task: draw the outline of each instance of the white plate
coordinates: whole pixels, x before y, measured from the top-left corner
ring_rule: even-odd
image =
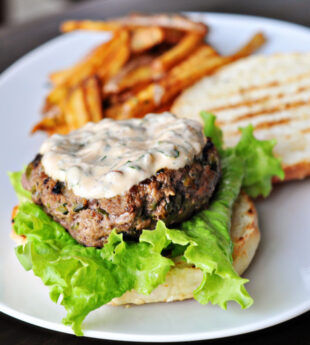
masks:
[[[262,236],[262,241],[254,262],[245,275],[252,281],[246,286],[256,302],[247,310],[241,310],[238,305],[231,303],[226,312],[215,306],[203,306],[194,301],[149,305],[127,308],[103,307],[89,315],[84,324],[85,336],[108,339],[138,341],[162,341],[169,342],[208,339],[229,336],[257,330],[285,321],[310,309],[310,215],[309,211],[310,199],[310,180],[286,184],[277,188],[268,200],[258,203]],[[14,250],[15,245],[8,237],[10,230],[10,210],[17,201],[6,175],[6,171],[19,169],[33,158],[45,136],[37,134],[31,138],[28,134],[31,127],[39,118],[39,110],[47,89],[47,75],[52,71],[69,66],[93,46],[107,36],[93,33],[72,33],[52,40],[24,57],[3,73],[0,79],[0,112],[1,116],[0,139],[1,164],[0,237],[0,310],[14,317],[39,326],[72,334],[71,329],[61,324],[61,320],[65,313],[64,308],[49,301],[48,290],[31,272],[25,272],[15,257]],[[296,51],[305,51],[310,49],[310,29],[274,20],[245,16],[214,14],[194,14],[211,26],[210,41],[222,53],[230,53],[247,40],[255,31],[262,30],[267,34],[268,43],[261,52],[266,53]]]

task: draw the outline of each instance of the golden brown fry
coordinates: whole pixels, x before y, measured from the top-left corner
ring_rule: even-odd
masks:
[[[63,104],[67,97],[69,93],[69,89],[65,87],[61,86],[57,86],[48,94],[45,100],[45,103],[43,107],[42,112],[46,114],[47,113],[53,108],[56,106],[60,109],[64,108],[63,107]]]
[[[261,47],[265,44],[267,40],[265,36],[262,32],[258,32],[251,38],[249,42],[238,51],[234,54],[233,54],[232,58],[236,60],[250,55]]]
[[[106,66],[107,60],[110,61],[113,59],[113,56],[122,46],[129,39],[129,35],[126,30],[122,30],[115,33],[114,37],[110,41],[105,43],[101,45],[92,52],[84,61],[81,65],[78,65],[71,78],[67,80],[66,84],[71,86],[76,85],[83,80],[97,72],[98,68]]]
[[[97,69],[96,74],[103,82],[108,80],[119,72],[119,71],[127,61],[130,55],[129,38],[128,32],[124,31],[124,34],[120,35],[117,44],[114,48],[106,58],[103,64]]]
[[[118,19],[113,39],[98,47],[81,62],[66,70],[56,72],[51,75],[51,80],[57,85],[50,93],[46,99],[45,111],[49,114],[33,128],[33,132],[44,129],[48,134],[59,133],[65,133],[81,127],[89,121],[98,122],[105,116],[120,120],[133,117],[141,117],[150,112],[156,112],[169,109],[176,96],[185,88],[224,65],[251,54],[265,43],[265,36],[261,33],[257,34],[243,47],[233,55],[225,57],[221,56],[211,47],[203,43],[203,36],[199,30],[186,33],[186,28],[181,31],[173,26],[168,26],[167,17],[162,15],[149,16],[131,15],[133,16]],[[156,39],[160,42],[175,43],[174,47],[158,56],[160,50],[155,53],[157,57],[150,53],[131,57],[131,53],[141,51],[155,45]],[[79,22],[79,28],[99,28],[92,22]],[[185,18],[178,16],[173,16],[173,25],[179,25]],[[155,20],[160,22],[162,29],[151,25]],[[146,28],[141,27],[146,19],[150,19]],[[189,29],[190,25],[185,19],[184,25]],[[71,28],[76,27],[75,22],[71,22]],[[167,49],[165,45],[159,45],[163,49]],[[127,26],[128,30],[118,28]],[[109,26],[103,24],[102,29]],[[198,24],[190,21],[191,24]]]
[[[122,27],[147,27],[154,26],[179,30],[184,31],[196,32],[205,35],[207,32],[207,26],[203,23],[193,21],[186,17],[176,14],[161,14],[149,15],[133,14],[128,16],[117,18],[107,21],[93,21],[87,20],[77,21],[73,20],[64,22],[61,26],[61,32],[68,32],[76,30],[84,30],[107,31],[112,31],[120,29]]]
[[[156,96],[162,94],[163,90],[158,84],[152,83],[143,89],[134,96],[129,99],[122,104],[114,106],[110,108],[106,111],[106,116],[117,120],[126,119],[134,117],[142,117],[147,113],[151,111],[161,104],[156,104],[155,100],[160,97]]]
[[[89,121],[97,122],[101,120],[103,116],[102,110],[101,87],[100,83],[96,77],[92,77],[87,80],[78,87],[72,90],[64,100],[62,100],[61,107],[54,105],[49,111],[48,116],[46,116],[32,129],[32,133],[41,130],[48,132],[50,134],[58,133],[65,134],[73,130],[81,127]]]
[[[104,88],[104,93],[108,94],[121,92],[127,88],[131,87],[146,81],[152,80],[150,64],[154,59],[154,57],[150,55],[141,55],[129,61],[115,76],[111,78],[105,83]]]
[[[160,81],[160,84],[166,91],[163,96],[163,103],[170,101],[171,97],[175,95],[183,89],[187,87],[205,75],[214,71],[214,69],[225,64],[229,62],[229,57],[218,56],[215,50],[211,47],[207,45],[204,45],[199,48],[190,56],[185,60],[178,65],[171,69],[168,75]]]
[[[145,84],[152,81],[154,78],[154,74],[151,69],[150,65],[145,65],[139,67],[128,74],[124,79],[120,81],[119,86],[119,90],[121,91],[123,90],[132,88],[137,86],[141,84]]]
[[[125,90],[123,92],[112,94],[105,94],[103,95],[105,107],[105,109],[107,109],[114,106],[123,104],[125,102],[136,95],[139,92],[146,87],[150,83],[142,83]]]
[[[184,36],[185,35],[184,31],[182,31],[175,29],[164,29],[165,37],[164,41],[168,43],[169,44],[173,44],[173,45],[178,43]]]
[[[50,116],[46,116],[33,127],[31,131],[32,134],[38,131],[43,131],[55,133],[54,132],[60,133],[57,128],[61,128],[64,124],[65,126],[65,121],[62,115],[61,114],[57,114],[57,108],[56,111]]]
[[[135,53],[139,53],[149,49],[154,46],[162,42],[165,38],[165,33],[163,29],[159,27],[154,27],[146,27],[136,28],[132,30],[131,47],[131,51]],[[82,21],[67,21],[62,24],[61,29],[62,32],[68,32],[76,30],[101,31],[114,31],[122,28],[122,25],[115,23],[110,22]],[[52,74],[51,80],[53,76]]]
[[[194,33],[187,33],[181,40],[179,43],[165,53],[160,56],[153,61],[152,67],[155,71],[159,73],[163,73],[178,63],[190,54],[203,41],[204,36],[200,34]]]
[[[101,120],[103,116],[102,112],[101,95],[99,82],[97,78],[93,77],[87,80],[79,86],[74,89],[71,93],[67,101],[64,112],[65,120],[70,130],[78,129],[83,126],[90,121],[97,122]]]
[[[93,122],[97,122],[101,120],[103,117],[102,105],[101,90],[101,86],[98,79],[94,77],[89,79],[85,82],[84,87],[85,98],[88,110],[90,116],[90,120]]]
[[[135,53],[140,53],[145,51],[153,47],[154,46],[163,42],[165,38],[165,33],[163,29],[158,27],[147,27],[145,28],[137,28],[132,31],[130,47],[132,52]]]
[[[213,72],[220,67],[254,52],[257,49],[265,42],[264,36],[259,33],[254,36],[246,45],[237,52],[231,56],[223,57],[218,55],[212,47],[204,45],[197,49],[194,53],[181,63],[170,70],[166,77],[157,82],[151,84],[139,92],[133,97],[122,104],[111,108],[106,112],[106,116],[118,119],[123,119],[135,117],[141,117],[161,106],[170,102],[178,93],[198,80],[202,77]]]
[[[104,92],[107,93],[118,93],[122,92],[127,89],[134,88],[142,84],[146,84],[151,82],[153,79],[153,75],[151,67],[149,65],[146,65],[138,67],[137,68],[131,71],[121,79],[119,81],[113,82],[112,80],[104,86]]]
[[[83,86],[79,86],[72,91],[67,101],[64,112],[65,120],[68,126],[70,131],[77,129],[81,127],[91,120],[90,114],[89,114],[84,93]]]
[[[157,109],[152,110],[153,113],[161,113],[166,111],[170,111],[171,108],[173,104],[173,102],[175,99],[174,97],[172,100],[167,103],[163,104],[156,108]]]
[[[119,23],[129,27],[157,26],[165,28],[169,28],[176,29],[183,31],[187,31],[200,33],[204,36],[207,32],[207,27],[204,23],[196,22],[184,16],[177,14],[157,14],[153,15],[141,14],[131,14],[131,15],[119,18],[114,19],[110,22]]]
[[[128,45],[129,39],[129,34],[125,29],[119,32],[116,32],[114,37],[108,42],[102,44],[92,51],[84,60],[68,70],[64,72],[65,76],[62,80],[61,84],[56,86],[47,96],[43,110],[43,112],[46,112],[55,105],[58,105],[61,109],[63,103],[69,95],[71,88],[75,87],[84,80],[97,73],[102,79],[109,78],[119,70],[127,60],[129,56],[129,49]]]
[[[67,124],[65,122],[64,124],[60,124],[53,128],[49,129],[46,130],[46,131],[49,136],[55,134],[60,134],[64,135],[69,133],[70,131],[70,130]]]
[[[64,71],[66,78],[62,79],[61,84],[55,87],[49,94],[46,99],[43,112],[46,113],[53,109],[57,108],[59,112],[65,114],[65,123],[68,123],[70,130],[78,128],[89,120],[98,120],[97,116],[102,116],[102,114],[94,115],[92,119],[87,115],[87,121],[85,116],[86,112],[82,109],[80,115],[77,111],[78,100],[82,104],[79,88],[71,94],[71,90],[77,85],[78,85],[84,80],[98,72],[100,74],[106,74],[107,78],[117,72],[127,60],[129,56],[129,49],[128,45],[129,39],[129,34],[125,29],[120,32],[117,32],[112,40],[99,46],[83,61],[67,71]],[[47,128],[45,123],[41,123],[36,130]],[[73,117],[78,113],[79,119],[75,121]],[[100,70],[101,65],[104,67]]]
[[[61,24],[60,30],[65,33],[77,30],[101,31],[114,31],[119,29],[123,26],[121,24],[116,22],[110,21],[99,21],[83,20],[77,21],[79,20],[73,20],[69,21],[65,21],[65,22]]]
[[[107,116],[118,119],[123,119],[135,117],[141,117],[168,102],[174,97],[188,84],[188,85],[197,79],[197,70],[201,74],[200,70],[201,62],[206,61],[217,53],[212,48],[206,45],[204,45],[190,57],[186,60],[172,69],[165,78],[156,83],[152,83],[142,90],[134,97],[125,102],[121,107],[113,107],[106,112]]]
[[[163,79],[162,83],[171,93],[170,86],[178,85],[176,89],[182,89],[189,86],[195,81],[199,79],[203,76],[226,64],[249,55],[262,46],[266,41],[264,35],[260,33],[258,33],[251,38],[249,42],[244,45],[241,49],[232,55],[224,57],[217,54],[213,48],[205,45],[192,54],[189,58],[173,68],[170,72],[167,78]]]
[[[63,71],[63,76],[61,79],[59,76],[62,72],[58,72],[58,78],[62,80],[61,85],[68,87],[72,87],[76,85],[92,75],[96,73],[97,69],[106,64],[106,59],[111,60],[113,54],[120,48],[122,44],[129,39],[129,35],[126,30],[122,30],[115,33],[114,37],[109,41],[102,44],[97,47],[82,61],[78,63],[73,67],[67,70]]]
[[[54,72],[49,75],[49,78],[51,82],[54,86],[63,84],[65,81],[70,75],[72,73],[71,68],[67,68],[69,69],[66,69]]]

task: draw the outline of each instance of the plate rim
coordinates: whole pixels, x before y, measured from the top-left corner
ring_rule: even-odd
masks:
[[[93,338],[126,341],[151,342],[172,342],[189,341],[215,339],[239,335],[261,330],[282,323],[298,316],[310,310],[310,298],[296,307],[282,313],[263,320],[259,322],[253,322],[241,327],[226,328],[225,330],[221,330],[184,334],[172,334],[168,335],[120,333],[99,330],[84,330],[84,336]],[[33,49],[21,57],[13,63],[0,74],[0,88],[12,77],[22,69],[37,56],[37,54],[48,50],[55,44],[62,43],[66,40],[71,40],[76,33],[68,33],[64,35],[59,35]],[[280,26],[284,26],[289,29],[300,30],[310,36],[310,28],[296,23],[266,17],[241,14],[228,13],[208,12],[191,11],[183,13],[195,16],[210,16],[213,20],[229,18],[231,20],[248,20],[250,19]],[[6,305],[0,301],[0,312],[1,312],[14,318],[42,328],[69,334],[74,334],[71,328],[62,324],[44,320],[16,310]]]
[[[84,337],[119,341],[142,342],[152,343],[155,342],[163,343],[167,342],[171,343],[180,342],[206,340],[216,339],[230,337],[241,335],[258,331],[277,325],[301,315],[309,311],[310,307],[310,299],[308,302],[304,302],[301,306],[296,307],[293,311],[291,310],[281,314],[281,318],[274,316],[258,323],[254,322],[242,327],[238,327],[230,328],[225,330],[211,331],[179,335],[175,334],[167,335],[150,334],[146,335],[126,333],[109,332],[93,330],[83,330]],[[46,329],[73,335],[75,335],[71,328],[62,324],[44,320],[15,310],[0,303],[0,312],[21,321]],[[253,325],[258,325],[260,326],[253,328]]]

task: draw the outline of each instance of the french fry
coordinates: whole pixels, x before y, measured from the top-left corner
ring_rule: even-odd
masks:
[[[206,45],[200,48],[187,59],[178,65],[172,68],[168,76],[162,80],[161,85],[168,90],[164,97],[169,97],[169,93],[178,92],[187,87],[197,80],[204,76],[213,72],[218,68],[226,64],[247,56],[251,54],[265,43],[265,38],[260,32],[251,38],[249,42],[242,47],[239,51],[230,56],[219,56],[214,49]],[[176,91],[172,90],[176,89]]]
[[[128,31],[124,30],[116,32],[111,40],[103,43],[97,47],[82,61],[78,63],[73,67],[67,70],[61,71],[56,74],[61,83],[60,85],[68,87],[72,87],[76,85],[80,82],[94,74],[95,74],[98,68],[105,65],[107,59],[111,59],[111,55],[115,53],[124,42],[129,39]],[[54,81],[55,79],[55,73],[54,75]]]
[[[71,68],[67,68],[69,69],[66,69],[54,72],[49,75],[49,78],[52,84],[55,86],[63,84],[68,77],[72,74]]]
[[[152,80],[150,64],[154,59],[154,57],[150,55],[141,55],[131,60],[114,76],[108,80],[104,86],[104,93],[110,94],[111,93],[118,93],[124,90],[129,87],[135,86],[143,82]]]
[[[103,116],[102,107],[101,86],[97,77],[91,77],[79,86],[71,91],[68,95],[66,99],[62,101],[62,107],[60,110],[58,106],[54,106],[49,110],[49,114],[43,118],[40,122],[33,127],[32,133],[41,130],[48,132],[48,134],[52,134],[56,133],[65,134],[73,130],[81,127],[89,121],[97,122],[101,120]]]
[[[42,110],[43,113],[46,114],[52,109],[56,107],[60,108],[61,110],[63,108],[63,104],[69,93],[69,89],[65,87],[61,86],[58,86],[52,90],[47,96],[45,100],[45,103]]]
[[[161,105],[157,108],[151,111],[154,113],[161,113],[166,111],[170,111],[171,108],[173,104],[174,98],[172,100],[167,103]]]
[[[117,72],[127,60],[129,56],[129,49],[128,45],[129,39],[129,33],[125,30],[116,32],[114,38],[108,42],[104,43],[99,46],[81,62],[68,70],[63,72],[66,75],[61,84],[56,86],[47,96],[43,112],[47,112],[52,106],[57,105],[62,109],[62,104],[69,94],[71,89],[92,75],[97,74],[103,79],[105,78],[109,78]]]
[[[150,66],[148,65],[144,65],[146,66],[141,66],[139,67],[135,70],[129,73],[124,79],[120,81],[119,86],[119,90],[121,91],[123,90],[132,88],[142,84],[145,84],[152,81],[155,77],[153,72]]]
[[[102,50],[104,50],[106,44],[101,45],[93,52],[92,59],[88,59],[85,61],[75,66],[68,71],[63,72],[67,75],[61,79],[61,84],[57,85],[48,95],[46,98],[45,104],[43,108],[43,113],[46,113],[49,109],[55,105],[61,106],[59,105],[67,98],[71,88],[78,84],[85,79],[96,72],[97,66],[100,62],[104,62],[98,58]]]
[[[156,58],[152,64],[152,68],[159,73],[163,73],[178,63],[191,53],[203,40],[204,36],[200,34],[194,33],[187,33],[181,40],[179,43],[165,53]]]
[[[122,25],[119,23],[111,21],[99,21],[83,20],[77,21],[79,20],[69,20],[71,21],[66,21],[62,23],[60,28],[61,32],[65,33],[77,30],[101,31],[115,31],[121,29]]]
[[[208,29],[206,25],[198,23],[179,15],[147,15],[133,14],[126,17],[117,18],[109,21],[67,21],[61,26],[64,32],[78,30],[113,31],[113,36],[111,40],[98,46],[80,62],[70,68],[55,72],[50,75],[50,79],[55,87],[51,91],[47,97],[43,111],[47,115],[33,128],[33,132],[40,130],[45,131],[49,134],[58,133],[67,133],[84,125],[89,121],[98,122],[104,117],[108,117],[119,120],[135,117],[143,117],[146,113],[168,110],[175,99],[180,92],[204,76],[212,73],[222,66],[249,55],[262,46],[266,40],[262,33],[258,33],[252,37],[250,41],[234,54],[226,57],[220,55],[210,46],[202,42]]]
[[[147,113],[152,111],[171,101],[179,92],[204,76],[213,72],[224,65],[253,53],[257,49],[266,41],[262,33],[258,33],[243,47],[233,55],[224,57],[218,55],[214,49],[208,45],[204,45],[199,48],[190,56],[178,65],[172,68],[165,78],[149,85],[135,96],[118,106],[110,108],[106,113],[108,117],[113,117],[119,120],[134,117],[142,117]]]
[[[67,101],[64,113],[65,119],[70,131],[77,129],[81,127],[91,120],[90,113],[89,115],[88,109],[84,95],[83,86],[79,86],[72,91]]]
[[[152,83],[142,90],[134,97],[125,102],[121,108],[117,107],[109,109],[106,113],[108,117],[114,117],[117,119],[123,119],[135,117],[141,117],[155,109],[166,103],[180,91],[181,91],[185,84],[194,82],[191,80],[196,80],[197,76],[196,69],[200,72],[201,60],[205,61],[217,53],[210,46],[204,45],[190,57],[186,60],[172,69],[167,76],[158,82]],[[195,77],[192,75],[195,69]],[[190,77],[190,81],[186,79]],[[179,76],[178,73],[182,73]]]
[[[123,66],[127,61],[130,55],[129,40],[129,34],[125,31],[126,35],[121,35],[117,43],[114,48],[106,58],[103,64],[97,69],[96,74],[104,83],[107,79],[108,80],[118,73]]]
[[[119,23],[129,27],[152,26],[158,26],[160,27],[177,29],[183,31],[197,32],[203,35],[207,34],[207,26],[203,23],[196,22],[191,20],[184,16],[177,14],[158,14],[152,15],[136,14],[132,14],[126,17],[118,18],[114,19],[113,22]]]
[[[163,29],[158,27],[146,27],[142,28],[137,28],[132,31],[131,38],[130,48],[133,53],[141,53],[153,47],[154,46],[163,42],[165,38],[165,33]]]
[[[153,78],[152,68],[148,65],[144,65],[146,66],[141,66],[130,72],[122,78],[122,79],[115,83],[107,83],[104,87],[104,92],[107,93],[119,93],[127,89],[133,88],[138,86],[142,84],[146,84],[152,82]]]
[[[103,116],[102,110],[100,86],[98,78],[92,77],[85,81],[79,86],[73,89],[67,101],[64,112],[65,120],[70,130],[78,129],[83,126],[90,121],[97,122],[101,120]]]
[[[151,83],[145,83],[143,84],[139,84],[123,91],[123,92],[112,94],[103,94],[104,104],[104,108],[105,110],[111,107],[113,107],[117,105],[120,105],[136,95],[139,92],[143,89],[148,85]]]
[[[185,33],[182,31],[176,29],[172,29],[168,28],[170,29],[164,29],[165,37],[164,41],[168,43],[173,45],[177,43],[183,38]]]
[[[45,131],[49,133],[56,133],[54,132],[60,133],[58,129],[65,125],[66,125],[65,121],[62,115],[63,114],[57,114],[55,113],[50,116],[46,116],[32,128],[31,132],[32,134],[38,131]]]
[[[251,38],[249,42],[233,55],[232,58],[236,60],[250,55],[253,53],[265,44],[267,39],[266,39],[265,35],[261,32],[258,32]]]
[[[67,124],[65,122],[64,124],[60,124],[55,127],[50,129],[46,131],[49,136],[53,135],[54,134],[58,134],[65,135],[69,133],[70,131],[70,130]]]
[[[204,45],[199,48],[190,56],[185,60],[178,65],[171,69],[168,75],[160,81],[160,84],[166,91],[163,96],[162,102],[164,103],[168,101],[183,89],[189,86],[202,77],[213,72],[217,68],[222,66],[230,61],[230,57],[219,56],[213,48],[207,45]]]
[[[163,41],[165,37],[165,33],[163,29],[157,26],[153,27],[146,27],[136,28],[132,30],[131,47],[131,51],[135,53],[140,53],[147,50]],[[66,21],[61,26],[61,32],[68,32],[77,30],[98,31],[115,31],[120,29],[124,26],[116,23],[89,21]],[[51,75],[51,79],[57,79],[57,76]]]
[[[76,30],[84,30],[107,31],[114,31],[124,27],[132,28],[137,27],[148,27],[153,26],[165,28],[176,29],[182,31],[196,32],[205,35],[207,32],[207,26],[203,23],[196,22],[177,14],[161,14],[151,15],[131,14],[131,15],[107,21],[92,21],[88,20],[76,21],[73,20],[64,22],[61,26],[61,32],[68,32]]]
[[[117,105],[108,109],[106,112],[106,116],[112,118],[119,120],[126,119],[134,117],[141,117],[147,113],[151,111],[161,104],[157,102],[164,91],[161,86],[155,83],[152,83],[145,88],[141,90],[138,94],[132,97],[120,105]]]
[[[100,121],[103,117],[102,105],[101,90],[101,86],[99,81],[98,78],[92,77],[85,82],[84,86],[84,90],[85,98],[91,122],[96,122]]]

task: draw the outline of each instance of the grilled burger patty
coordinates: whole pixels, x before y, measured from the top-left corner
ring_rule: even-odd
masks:
[[[23,186],[32,193],[32,198],[35,203],[43,206],[45,212],[67,229],[72,236],[81,244],[88,246],[102,247],[113,229],[124,234],[127,239],[137,239],[143,229],[154,229],[158,219],[162,220],[168,225],[180,222],[188,218],[195,212],[206,206],[211,197],[220,176],[220,166],[218,153],[209,138],[199,157],[195,157],[191,164],[177,170],[169,169],[161,169],[154,175],[135,185],[126,193],[110,198],[88,199],[77,196],[63,183],[52,179],[45,172],[41,161],[42,155],[38,154],[33,161],[29,164],[23,177]]]

